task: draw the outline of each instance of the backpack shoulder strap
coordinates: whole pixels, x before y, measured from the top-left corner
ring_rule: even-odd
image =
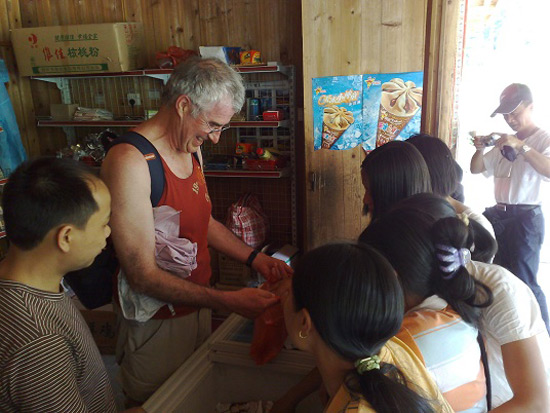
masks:
[[[163,193],[165,184],[165,178],[162,163],[158,152],[152,143],[141,134],[134,132],[128,132],[123,135],[113,140],[107,151],[114,146],[121,143],[127,143],[132,145],[138,149],[143,155],[147,162],[151,178],[151,202],[154,208],[159,203]]]

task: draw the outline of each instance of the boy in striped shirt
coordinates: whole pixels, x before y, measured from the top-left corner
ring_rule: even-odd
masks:
[[[43,158],[30,162],[26,162],[14,171],[4,189],[2,204],[10,247],[6,257],[0,264],[0,412],[34,411],[63,412],[116,412],[113,392],[101,357],[88,328],[80,313],[60,288],[61,278],[68,272],[89,266],[104,247],[109,233],[110,195],[106,185],[83,165],[68,159]]]

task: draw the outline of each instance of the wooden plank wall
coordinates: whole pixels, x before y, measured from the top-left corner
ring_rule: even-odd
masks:
[[[360,165],[364,156],[361,148],[344,151],[313,150],[313,128],[311,79],[322,76],[388,72],[423,71],[424,59],[426,14],[428,0],[386,0],[382,1],[360,0],[341,0],[337,2],[326,0],[302,0],[302,19],[304,50],[304,106],[306,176],[309,180],[306,189],[306,215],[308,219],[305,244],[309,248],[337,239],[356,239],[360,232],[367,224],[366,219],[362,214],[362,200],[364,193],[360,176]],[[314,173],[316,178],[315,186],[311,181]]]
[[[53,152],[66,144],[64,134],[59,130],[52,128],[42,128],[36,131],[34,115],[49,110],[49,104],[60,102],[59,94],[53,85],[27,79],[17,76],[8,30],[13,28],[57,25],[103,23],[125,21],[144,22],[148,67],[154,67],[154,52],[165,50],[171,45],[197,50],[200,45],[226,45],[250,47],[261,51],[265,60],[281,62],[296,65],[298,69],[297,79],[301,79],[302,48],[301,43],[301,15],[300,2],[296,0],[81,0],[0,0],[0,54],[7,61],[12,79],[10,86],[10,96],[14,104],[25,147],[31,156]]]
[[[457,37],[460,29],[464,24],[461,13],[461,7],[465,7],[465,0],[428,0],[428,19],[425,62],[425,77],[422,118],[423,131],[441,139],[450,147],[453,153],[456,149],[456,139],[454,127],[455,95],[455,87],[457,80],[460,76],[456,73],[458,53],[457,46]]]

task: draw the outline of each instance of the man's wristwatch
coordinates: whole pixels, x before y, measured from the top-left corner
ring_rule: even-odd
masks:
[[[257,255],[261,252],[257,250],[253,250],[250,254],[246,262],[246,265],[251,268],[252,266],[252,264]]]
[[[523,155],[531,150],[531,146],[530,148],[529,146],[524,144],[525,145],[522,145],[518,151],[518,155]]]

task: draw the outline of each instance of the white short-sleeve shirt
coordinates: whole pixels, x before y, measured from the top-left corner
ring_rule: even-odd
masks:
[[[550,338],[543,322],[538,304],[530,288],[512,273],[500,266],[473,261],[466,265],[468,270],[478,281],[482,282],[492,290],[494,301],[489,307],[482,309],[480,328],[485,339],[492,383],[492,408],[497,407],[514,397],[512,391],[507,381],[504,369],[501,346],[508,343],[536,336],[543,356],[548,384],[550,388]]]
[[[518,156],[513,163],[503,157],[498,147],[495,147],[483,156],[483,160],[486,171],[484,173],[485,176],[494,176],[495,198],[498,203],[513,204],[539,205],[542,203],[541,192],[541,184],[549,179],[540,174],[526,161],[524,156]],[[526,138],[523,142],[530,147],[547,157],[550,157],[550,134],[542,129],[538,129],[535,133]]]

